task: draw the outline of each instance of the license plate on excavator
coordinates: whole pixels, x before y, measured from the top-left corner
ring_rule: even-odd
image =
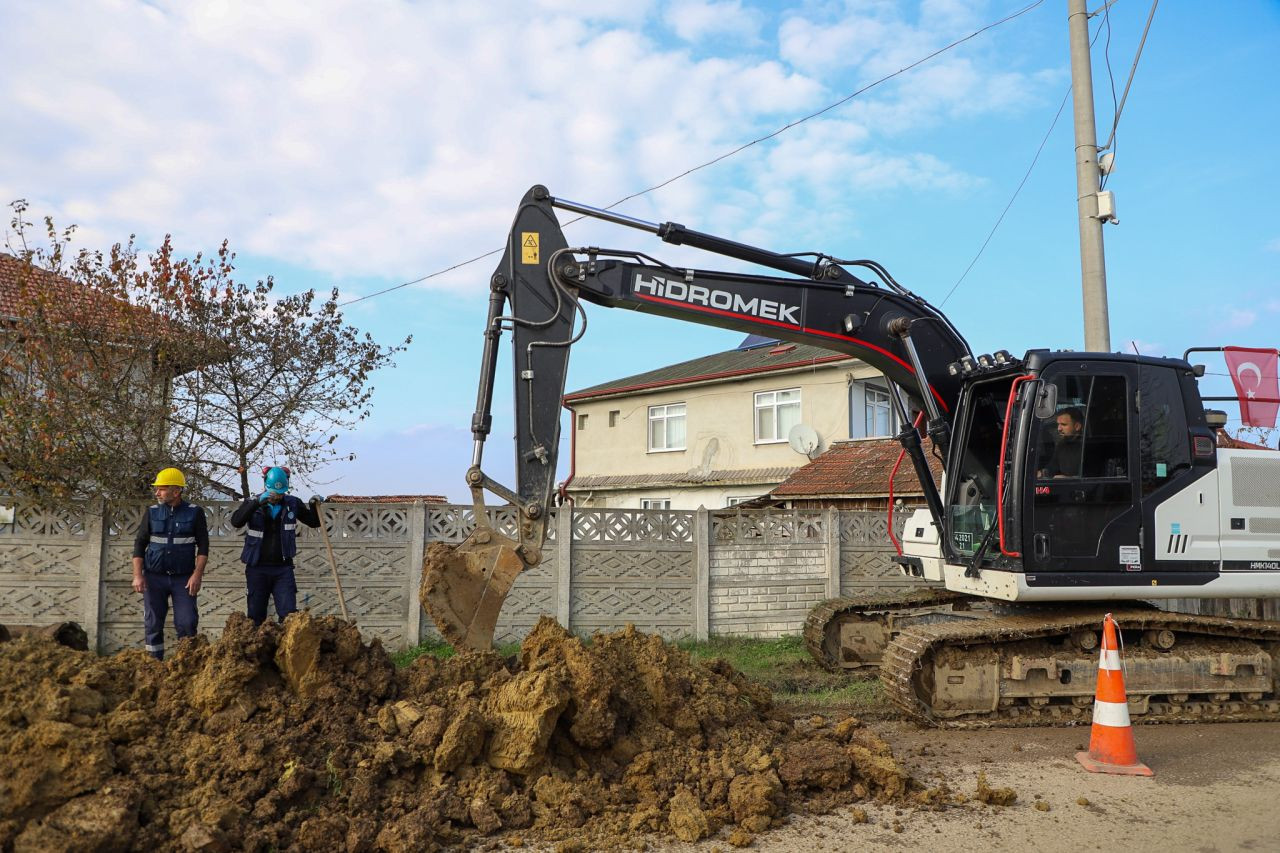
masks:
[[[444,638],[458,649],[488,650],[492,647],[496,623],[507,595],[515,579],[525,567],[512,540],[490,529],[478,529],[456,546],[433,542],[428,548],[423,563],[419,595],[421,604]]]

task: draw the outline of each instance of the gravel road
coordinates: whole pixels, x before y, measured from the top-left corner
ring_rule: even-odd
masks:
[[[871,724],[892,746],[896,755],[928,786],[944,782],[958,793],[973,794],[981,770],[992,787],[1011,787],[1019,794],[1013,806],[1000,807],[969,803],[939,812],[866,806],[867,823],[857,823],[848,809],[822,817],[794,816],[786,827],[758,836],[750,849],[783,853],[826,851],[897,851],[923,849],[959,853],[1017,850],[1044,853],[1089,851],[1155,850],[1161,853],[1280,850],[1280,724],[1260,723],[1135,727],[1138,756],[1156,772],[1155,778],[1103,776],[1085,772],[1074,759],[1075,751],[1088,745],[1089,726],[1067,729],[999,729],[977,732],[938,732],[895,721]],[[721,838],[694,845],[664,844],[649,848],[674,853],[733,849]]]

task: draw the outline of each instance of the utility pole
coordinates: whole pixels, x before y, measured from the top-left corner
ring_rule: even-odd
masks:
[[[1099,169],[1086,0],[1068,0],[1076,165],[1085,341],[1085,351],[1110,352],[1110,341],[1106,278],[1102,231],[1104,218],[1110,218],[1110,211],[1102,218],[1099,214]]]

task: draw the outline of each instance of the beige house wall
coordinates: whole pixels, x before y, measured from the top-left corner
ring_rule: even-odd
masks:
[[[757,392],[801,389],[801,422],[815,429],[821,440],[817,453],[826,450],[830,442],[850,438],[850,384],[880,378],[879,372],[854,359],[796,369],[693,383],[615,396],[574,402],[574,481],[568,487],[580,506],[640,508],[642,499],[671,499],[670,509],[723,508],[730,498],[748,498],[763,494],[810,459],[791,449],[786,440],[756,442],[754,397]],[[686,443],[682,450],[651,451],[647,448],[649,407],[679,403],[686,405]],[[703,483],[662,485],[651,480],[666,474],[675,479],[693,472],[705,476],[715,471],[726,475],[724,479]],[[579,481],[595,477],[638,476],[649,478],[642,484],[590,488]],[[757,472],[754,480],[745,472]],[[758,476],[768,470],[773,476]]]

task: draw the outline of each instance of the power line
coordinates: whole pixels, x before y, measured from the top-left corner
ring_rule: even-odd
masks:
[[[939,304],[939,308],[943,307],[980,258],[1027,181],[1059,119],[1071,92],[1071,87],[1069,86],[1049,128],[1046,132],[1025,174],[978,251],[964,271]],[[1090,48],[1095,44],[1102,31],[1100,27],[1090,44]],[[1103,9],[1108,9],[1116,0],[1112,0]]]
[[[1070,86],[1066,92],[1055,115],[1022,179],[1015,190],[976,254],[964,271],[939,304],[939,308],[943,307],[970,272],[982,255],[1018,196],[1028,180],[1064,109],[1071,92]]]
[[[839,107],[862,94],[943,54],[989,30],[1004,24],[1029,12],[1042,4],[1045,0],[1036,0],[1026,6],[967,35],[887,75],[812,113],[791,122],[765,135],[752,140],[650,187],[626,196],[603,208],[609,210],[631,200],[653,192],[738,154],[747,149],[776,137],[800,125]],[[503,251],[499,248],[415,279],[359,297],[339,303],[340,308],[410,286],[444,274]]]

